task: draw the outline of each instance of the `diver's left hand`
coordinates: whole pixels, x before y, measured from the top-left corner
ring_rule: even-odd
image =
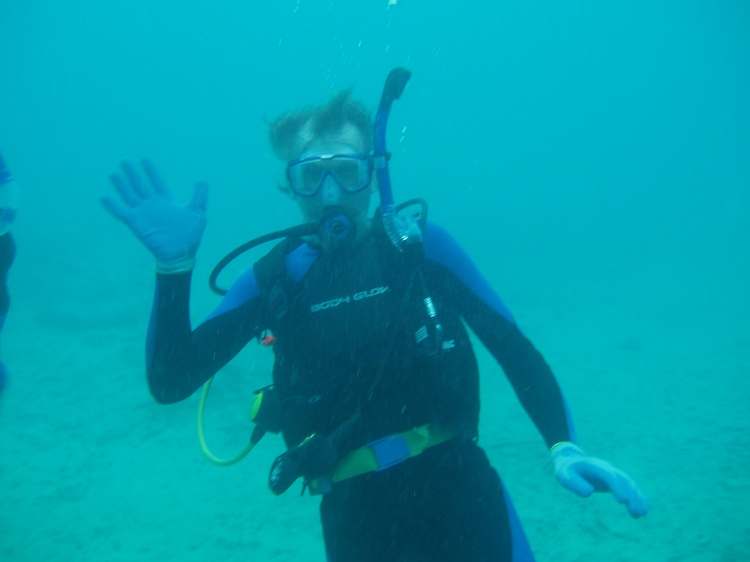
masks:
[[[587,497],[596,492],[611,492],[619,503],[624,504],[632,517],[637,518],[647,514],[649,508],[648,501],[631,478],[605,461],[597,458],[588,456],[577,446],[570,442],[561,442],[552,447],[550,452],[556,478],[560,484],[582,497]]]

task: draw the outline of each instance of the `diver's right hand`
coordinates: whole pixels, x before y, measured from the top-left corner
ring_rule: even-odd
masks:
[[[277,495],[283,494],[299,477],[304,477],[306,481],[319,478],[332,470],[339,458],[339,453],[332,439],[314,433],[295,447],[289,449],[277,457],[272,464],[268,480],[270,489]]]
[[[107,195],[102,196],[101,202],[115,217],[126,224],[156,258],[158,273],[178,273],[191,270],[195,264],[195,256],[205,228],[208,185],[205,181],[196,182],[191,202],[187,205],[182,205],[175,200],[165,185],[152,162],[144,159],[141,163],[146,180],[133,163],[125,160],[121,164],[122,172],[112,172],[110,179],[124,204]]]

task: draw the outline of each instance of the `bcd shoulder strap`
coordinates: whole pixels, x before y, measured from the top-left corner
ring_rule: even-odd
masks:
[[[275,325],[285,316],[289,308],[289,300],[288,293],[290,286],[290,281],[286,263],[286,256],[292,251],[303,243],[302,239],[295,237],[293,238],[286,238],[280,242],[267,254],[255,263],[253,267],[257,283],[266,299],[270,319]]]

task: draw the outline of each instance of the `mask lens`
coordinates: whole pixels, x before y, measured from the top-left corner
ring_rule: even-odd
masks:
[[[302,187],[300,188],[306,193],[315,194],[319,188],[327,171],[327,166],[325,162],[320,160],[306,162],[306,163],[300,166]]]
[[[333,155],[308,158],[291,162],[287,167],[287,177],[291,188],[294,193],[303,197],[312,197],[317,194],[326,176],[330,174],[344,191],[351,194],[359,192],[369,185],[371,178],[372,170],[369,158],[358,155]]]
[[[352,192],[356,192],[361,185],[368,180],[366,175],[365,162],[359,159],[347,158],[339,158],[331,161],[331,172],[345,191]]]

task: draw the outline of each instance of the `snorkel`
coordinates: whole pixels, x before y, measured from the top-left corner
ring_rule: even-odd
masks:
[[[398,215],[398,210],[394,202],[391,185],[388,163],[390,156],[386,148],[386,129],[392,103],[400,98],[411,76],[411,72],[403,68],[397,67],[391,71],[387,77],[376,114],[374,126],[374,159],[379,188],[379,192],[383,227],[390,241],[399,251],[403,251],[406,245],[413,243],[421,242],[422,235],[417,223],[413,221],[409,221]]]
[[[421,231],[416,223],[399,216],[393,197],[388,164],[390,157],[386,147],[386,137],[387,123],[393,102],[400,98],[411,76],[411,72],[404,68],[396,67],[388,74],[375,117],[373,134],[374,140],[373,160],[378,181],[381,213],[383,226],[389,240],[399,251],[403,251],[406,245],[421,241]],[[320,219],[319,235],[321,240],[334,249],[346,246],[357,236],[356,223],[340,208],[330,208]]]

